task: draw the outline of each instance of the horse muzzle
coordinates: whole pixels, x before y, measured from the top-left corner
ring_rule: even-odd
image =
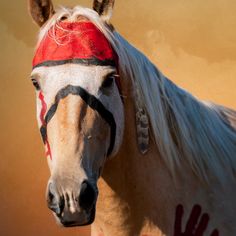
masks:
[[[81,184],[80,189],[78,194],[74,194],[74,191],[61,191],[61,193],[57,189],[56,184],[52,182],[48,184],[47,195],[47,200],[48,208],[53,211],[57,221],[59,224],[65,227],[83,226],[92,224],[95,218],[96,206],[96,202],[98,194],[97,188],[90,183],[86,180]]]

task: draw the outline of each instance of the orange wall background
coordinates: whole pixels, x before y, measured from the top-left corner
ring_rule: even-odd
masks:
[[[33,24],[27,12],[27,1],[18,1],[0,0],[0,7],[0,92],[0,209],[0,236],[59,236],[68,235],[73,236],[80,235],[84,236],[88,235],[88,229],[62,229],[57,226],[52,215],[47,208],[44,195],[49,172],[44,155],[43,147],[35,119],[35,103],[34,90],[29,79],[31,68],[31,61],[36,40],[37,27]],[[112,22],[120,33],[141,50],[173,81],[202,99],[213,101],[236,109],[236,1],[232,0],[157,0],[117,0],[114,15]],[[93,1],[85,0],[54,0],[55,5],[59,4],[72,6],[78,4],[90,7]]]

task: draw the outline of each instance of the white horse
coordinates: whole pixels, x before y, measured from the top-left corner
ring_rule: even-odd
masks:
[[[66,227],[92,224],[92,236],[126,236],[145,235],[196,236],[209,235],[236,236],[236,203],[235,179],[236,163],[236,112],[224,107],[200,101],[170,81],[140,52],[128,43],[113,27],[109,22],[115,0],[94,0],[93,10],[77,6],[73,9],[62,8],[55,12],[51,0],[29,0],[29,8],[34,21],[41,27],[33,65],[32,80],[37,92],[38,122],[45,146],[51,173],[47,191],[48,206],[53,212],[58,223]]]

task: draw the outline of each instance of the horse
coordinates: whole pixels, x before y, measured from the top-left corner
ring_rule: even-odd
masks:
[[[166,78],[150,60],[121,36],[110,22],[115,0],[94,0],[92,9],[77,6],[73,8],[62,7],[55,11],[51,0],[29,0],[29,10],[33,20],[41,27],[34,57],[31,79],[36,89],[38,123],[45,147],[47,159],[51,175],[48,184],[46,193],[47,205],[52,211],[58,224],[64,227],[91,225],[91,236],[157,236],[161,235],[176,236],[187,236],[218,235],[229,236],[236,235],[236,223],[235,219],[236,205],[235,177],[236,169],[236,111],[210,102],[201,101]]]

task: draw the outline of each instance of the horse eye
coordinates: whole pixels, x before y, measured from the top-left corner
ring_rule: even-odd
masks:
[[[112,85],[114,80],[114,76],[110,75],[104,80],[104,82],[102,84],[102,88],[110,88]]]
[[[67,20],[69,18],[66,16],[62,16],[60,20],[63,21]]]
[[[34,79],[32,79],[32,82],[37,91],[40,90],[40,86],[38,82]]]

